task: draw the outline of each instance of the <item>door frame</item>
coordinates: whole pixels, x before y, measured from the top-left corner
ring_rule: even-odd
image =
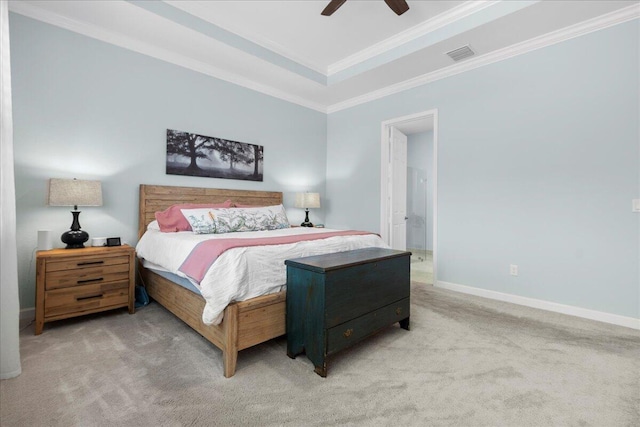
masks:
[[[388,244],[394,249],[403,250],[407,250],[407,202],[408,196],[407,191],[408,179],[407,181],[408,161],[408,136],[395,126],[388,126],[390,146],[389,155],[389,174],[391,178],[389,182],[390,197],[388,199],[391,203],[389,210],[389,240]],[[397,154],[402,152],[404,149],[404,158],[398,161]],[[399,218],[396,208],[400,208],[404,211]],[[399,242],[398,236],[404,234],[403,238]],[[397,202],[404,200],[403,205]],[[405,231],[398,230],[399,226]],[[400,193],[396,197],[396,192]],[[399,144],[405,147],[397,146]],[[400,194],[404,191],[404,195]]]
[[[427,165],[433,168],[433,205],[432,209],[433,219],[433,228],[432,232],[433,244],[433,281],[435,286],[437,279],[437,248],[438,238],[437,231],[438,175],[437,171],[438,157],[438,109],[432,109],[426,111],[383,121],[381,124],[381,152],[380,181],[380,235],[385,242],[390,245],[391,207],[389,202],[391,190],[390,182],[392,178],[390,168],[390,153],[391,145],[389,136],[391,127],[415,121],[429,119],[433,120],[433,165]]]

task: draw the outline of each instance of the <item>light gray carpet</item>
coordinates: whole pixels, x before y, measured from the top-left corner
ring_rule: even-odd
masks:
[[[303,355],[293,360],[286,357],[286,340],[282,338],[240,352],[236,376],[226,380],[222,375],[221,352],[155,303],[130,316],[125,310],[46,324],[44,334],[34,337],[32,325],[21,333],[22,376],[0,382],[0,425],[5,426],[206,426],[257,425],[325,426],[330,425],[421,426],[640,426],[640,333],[633,330],[413,284],[411,332],[392,326],[361,344],[330,359],[327,379],[314,374],[311,363]]]

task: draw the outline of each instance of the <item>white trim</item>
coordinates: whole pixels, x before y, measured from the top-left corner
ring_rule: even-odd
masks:
[[[426,111],[413,114],[384,121],[381,124],[381,146],[380,181],[380,236],[386,243],[390,245],[390,207],[388,202],[390,173],[389,167],[390,155],[390,151],[389,128],[404,123],[420,120],[433,120],[433,162],[432,166],[433,170],[433,228],[432,232],[433,240],[433,279],[435,284],[437,276],[437,227],[438,221],[437,217],[438,207],[438,182],[437,178],[438,174],[437,168],[438,160],[438,109],[432,109]]]
[[[242,28],[231,26],[224,22],[208,22],[238,36],[246,39],[259,46],[272,51],[283,57],[320,73],[327,77],[391,50],[445,26],[450,25],[464,18],[496,4],[500,3],[500,0],[474,0],[465,2],[427,21],[421,23],[389,38],[375,44],[325,67],[309,58],[298,55],[281,45],[253,31]],[[181,8],[179,2],[166,2],[171,6],[175,7],[185,13],[192,15],[192,12]]]
[[[19,315],[19,321],[20,329],[22,329],[27,326],[32,322],[35,320],[35,307],[33,307],[29,308],[21,309]]]
[[[421,23],[373,45],[328,66],[327,73],[329,77],[335,74],[403,45],[438,29],[445,27],[495,4],[499,3],[499,1],[467,1],[431,19]]]
[[[26,328],[30,325],[35,322],[35,306],[30,308],[26,308],[19,311],[19,330],[21,331]]]
[[[464,61],[439,70],[416,77],[342,102],[336,103],[327,107],[328,114],[356,106],[410,89],[429,83],[504,60],[574,38],[578,37],[632,20],[640,18],[640,3],[625,8],[553,32],[482,55]]]
[[[120,34],[105,30],[94,25],[77,21],[23,2],[10,2],[10,11],[71,31],[148,56],[225,81],[286,101],[324,113],[328,113],[325,106],[291,94],[267,85],[261,84],[233,73],[225,71],[212,65],[148,43]]]
[[[437,228],[438,220],[438,150],[439,130],[438,109],[431,110],[433,114],[433,162],[432,166],[433,170],[433,174],[432,179],[433,183],[433,187],[432,191],[433,195],[433,205],[432,212],[433,216],[432,233],[432,260],[433,282],[435,283],[437,279],[438,259],[438,253],[436,249],[438,245],[438,226]]]
[[[391,125],[387,124],[387,122],[381,122],[381,152],[380,175],[380,236],[383,240],[385,242],[390,245],[390,229],[389,218],[390,216],[388,211],[389,207],[388,199],[389,195],[389,185],[390,173],[389,169],[390,153],[389,129]]]
[[[489,290],[462,285],[441,281],[434,281],[434,286],[445,289],[486,298],[544,310],[578,317],[630,328],[640,330],[640,319],[624,316],[573,306],[547,301]]]
[[[483,55],[471,58],[443,69],[426,74],[377,90],[330,105],[321,104],[270,86],[257,83],[252,80],[222,70],[216,67],[149,44],[103,30],[96,26],[75,21],[25,2],[11,1],[8,6],[10,11],[66,29],[189,69],[308,108],[324,113],[329,114],[369,102],[438,80],[452,76],[519,55],[635,19],[640,18],[640,4],[636,3],[624,8],[508,47]]]
[[[306,67],[327,77],[327,67],[312,60],[312,59],[295,54],[285,47],[259,34],[252,31],[247,31],[242,28],[235,28],[230,26],[224,22],[214,22],[203,20],[212,25],[220,28],[228,32],[245,39],[261,47],[271,51],[281,56],[298,64]],[[179,7],[180,0],[173,2],[166,2],[170,5],[187,14],[194,16],[190,11],[183,9]],[[197,16],[196,18],[203,19]]]
[[[0,375],[0,380],[2,380],[14,378],[21,374],[22,372],[21,368],[19,368],[15,370],[10,372],[2,373],[2,375]]]

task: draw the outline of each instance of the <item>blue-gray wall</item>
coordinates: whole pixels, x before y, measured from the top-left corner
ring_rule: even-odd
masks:
[[[640,317],[640,215],[631,211],[631,200],[640,196],[639,89],[639,23],[635,20],[442,80],[329,115],[327,135],[327,223],[336,226],[380,230],[380,134],[382,121],[438,108],[437,280],[625,316]],[[509,276],[509,264],[519,264],[519,277]]]
[[[52,177],[73,177],[103,180],[104,207],[83,209],[81,225],[94,236],[118,236],[135,244],[137,221],[137,187],[142,183],[285,191],[285,205],[290,208],[295,190],[314,190],[323,194],[323,210],[313,212],[315,220],[333,227],[379,230],[380,128],[381,121],[438,108],[438,280],[639,318],[640,215],[631,213],[631,200],[640,195],[639,102],[639,28],[636,20],[327,116],[231,84],[17,15],[10,14],[21,307],[34,306],[34,253],[37,229],[50,229],[57,236],[69,227],[71,216],[67,208],[45,207],[47,180]],[[261,183],[164,175],[166,127],[263,145],[265,149],[265,181]],[[508,264],[519,264],[520,276],[508,276]],[[292,220],[300,222],[303,213],[290,209]]]
[[[10,14],[18,246],[21,308],[34,307],[35,271],[34,251],[37,244],[37,230],[52,229],[55,246],[63,246],[58,237],[71,225],[70,208],[45,206],[48,178],[81,178],[102,180],[105,206],[83,208],[80,217],[82,228],[92,236],[118,236],[134,245],[137,237],[138,187],[140,183],[280,191],[284,192],[286,206],[292,222],[303,222],[304,212],[293,208],[294,192],[308,190],[325,194],[326,146],[326,115],[151,58],[15,14]],[[182,130],[264,146],[264,183],[165,175],[166,128]],[[323,222],[323,210],[313,210],[314,221]]]

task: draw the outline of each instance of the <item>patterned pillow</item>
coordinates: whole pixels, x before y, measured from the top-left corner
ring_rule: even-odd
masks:
[[[184,216],[190,224],[193,231],[197,234],[219,234],[235,232],[273,230],[291,227],[290,226],[283,204],[265,207],[243,208],[201,209],[181,209]]]
[[[209,208],[227,208],[232,206],[231,200],[228,200],[222,203],[194,204],[179,204],[173,205],[163,211],[155,212],[155,217],[158,223],[160,231],[165,232],[170,232],[191,231],[190,225],[181,212],[182,209]]]

